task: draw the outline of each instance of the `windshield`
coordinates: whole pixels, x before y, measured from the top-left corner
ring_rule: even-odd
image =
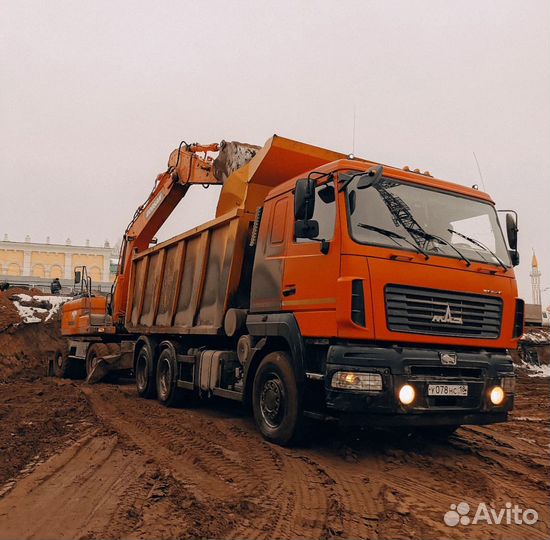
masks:
[[[460,258],[493,264],[510,264],[509,256],[493,205],[457,195],[416,186],[385,177],[370,187],[358,189],[361,176],[357,176],[349,182],[346,191],[351,238],[360,243],[396,247],[423,252],[427,254]]]

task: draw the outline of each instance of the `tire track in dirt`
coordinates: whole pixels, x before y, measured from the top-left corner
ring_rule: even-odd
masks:
[[[65,447],[45,463],[39,459],[19,470],[23,472],[0,497],[0,530],[12,538],[129,538],[229,538],[233,539],[394,538],[548,538],[550,514],[548,510],[548,420],[524,404],[518,416],[506,425],[463,427],[445,443],[366,430],[341,431],[316,424],[310,446],[288,449],[269,444],[258,434],[251,419],[229,404],[205,404],[199,408],[169,409],[152,400],[139,400],[132,385],[70,385],[82,397],[75,402],[86,419],[65,442]],[[442,518],[451,505],[466,500],[474,510],[481,501],[501,509],[508,500],[540,511],[540,522],[536,525],[447,527]],[[61,420],[52,426],[64,426],[63,409],[65,383],[50,384],[43,387]],[[20,418],[26,434],[33,417],[14,409],[14,418]],[[28,405],[28,394],[13,394],[13,406],[23,408]],[[28,508],[38,509],[38,517],[28,524]]]
[[[225,533],[230,538],[255,537],[260,538],[283,537],[315,538],[323,531],[324,521],[318,517],[324,515],[327,503],[314,469],[308,464],[289,456],[289,451],[275,447],[261,440],[253,428],[235,430],[236,426],[225,419],[208,418],[204,413],[196,410],[166,409],[152,401],[138,400],[125,390],[121,391],[116,387],[103,386],[94,388],[82,387],[94,410],[100,419],[168,470],[204,505],[226,507],[230,515],[237,511],[241,520]]]
[[[131,405],[121,394],[116,387],[105,386],[93,388],[82,386],[83,391],[88,398],[94,411],[103,422],[143,451],[146,455],[172,471],[175,478],[189,489],[197,500],[201,501],[206,497],[204,492],[216,494],[216,498],[229,500],[234,494],[230,486],[221,480],[214,468],[206,469],[204,463],[207,458],[216,465],[220,460],[209,452],[204,453],[202,446],[192,432],[185,439],[185,445],[181,445],[176,432],[177,427],[172,425],[167,429],[148,414],[148,410],[144,410],[143,402],[132,400]],[[177,454],[172,451],[177,446],[182,452]]]
[[[537,489],[533,484],[540,473],[538,466],[531,471],[531,476],[515,471],[516,451],[513,447],[509,452],[509,467],[498,460],[494,460],[489,457],[493,452],[499,457],[501,451],[498,447],[498,435],[489,434],[485,441],[484,451],[481,456],[476,450],[479,445],[475,439],[470,441],[470,429],[462,429],[447,443],[437,443],[429,442],[421,448],[415,446],[404,452],[393,468],[385,472],[385,488],[383,492],[389,528],[384,530],[385,536],[399,536],[399,529],[405,527],[414,532],[414,537],[427,538],[439,537],[464,538],[465,533],[481,538],[547,538],[548,528],[548,493],[541,490],[536,494]],[[507,502],[517,503],[524,508],[533,507],[533,501],[537,501],[535,508],[539,513],[540,521],[535,525],[503,523],[499,525],[479,523],[469,528],[452,528],[445,525],[442,517],[452,506],[462,501],[468,502],[472,511],[471,518],[480,502],[498,509],[504,508]],[[475,428],[476,431],[489,428]]]
[[[126,490],[126,484],[134,478],[139,459],[128,460],[124,451],[119,447],[115,436],[98,435],[97,431],[90,433],[63,451],[37,467],[35,471],[18,482],[12,491],[0,500],[0,520],[2,524],[0,538],[77,538],[86,533],[92,528],[104,528]]]
[[[315,449],[302,448],[286,449],[268,444],[260,438],[250,420],[209,409],[165,409],[154,401],[138,400],[130,388],[103,386],[85,390],[98,415],[122,436],[128,438],[150,457],[173,474],[174,478],[199,501],[209,519],[218,519],[225,512],[224,538],[357,538],[402,537],[405,531],[418,537],[441,536],[460,539],[463,532],[447,527],[441,519],[451,504],[464,500],[476,504],[481,501],[501,503],[503,489],[517,498],[529,500],[529,490],[540,490],[546,485],[542,475],[548,470],[548,460],[537,446],[508,435],[503,429],[479,427],[462,429],[446,443],[380,437],[373,433],[355,449],[335,448],[334,444],[314,441]],[[537,539],[546,522],[544,515],[539,529],[503,526],[501,530]],[[488,537],[495,534],[494,530],[480,526],[477,530]]]

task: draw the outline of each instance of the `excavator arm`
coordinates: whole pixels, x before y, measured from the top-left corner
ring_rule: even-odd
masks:
[[[208,156],[208,152],[218,152],[221,146],[216,143],[208,145],[193,144],[189,145],[182,143],[170,156],[167,170],[157,176],[154,187],[148,198],[136,211],[124,234],[111,304],[111,311],[114,323],[122,323],[125,315],[130,276],[128,275],[133,255],[148,248],[154,236],[193,184],[204,186],[222,184],[223,180],[216,177],[214,169],[214,161],[212,157]]]

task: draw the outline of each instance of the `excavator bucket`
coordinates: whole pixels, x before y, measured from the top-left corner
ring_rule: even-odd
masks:
[[[96,363],[94,367],[91,372],[87,376],[85,382],[89,384],[94,384],[104,379],[109,372],[109,364],[103,359],[99,359]]]
[[[249,144],[232,141],[230,142],[222,141],[218,155],[214,161],[214,174],[215,178],[223,182],[234,172],[245,165],[254,157],[261,147]]]
[[[274,135],[260,150],[253,146],[240,143],[228,143],[226,154],[222,156],[222,162],[226,166],[218,165],[221,174],[230,174],[224,183],[215,215],[219,217],[237,208],[241,208],[250,213],[254,213],[259,205],[261,206],[266,195],[274,187],[304,172],[333,161],[346,158],[345,154],[340,153]]]
[[[121,358],[121,354],[112,354],[97,359],[97,360],[92,370],[86,378],[86,383],[90,384],[94,384],[104,379],[110,372],[119,368],[120,367],[118,364]]]

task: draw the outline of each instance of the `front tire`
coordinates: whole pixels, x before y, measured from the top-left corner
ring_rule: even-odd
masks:
[[[255,375],[253,386],[252,404],[255,421],[261,433],[269,441],[281,445],[289,445],[297,441],[301,435],[303,420],[302,406],[294,370],[288,353],[281,351],[276,351],[268,354],[261,362]]]

